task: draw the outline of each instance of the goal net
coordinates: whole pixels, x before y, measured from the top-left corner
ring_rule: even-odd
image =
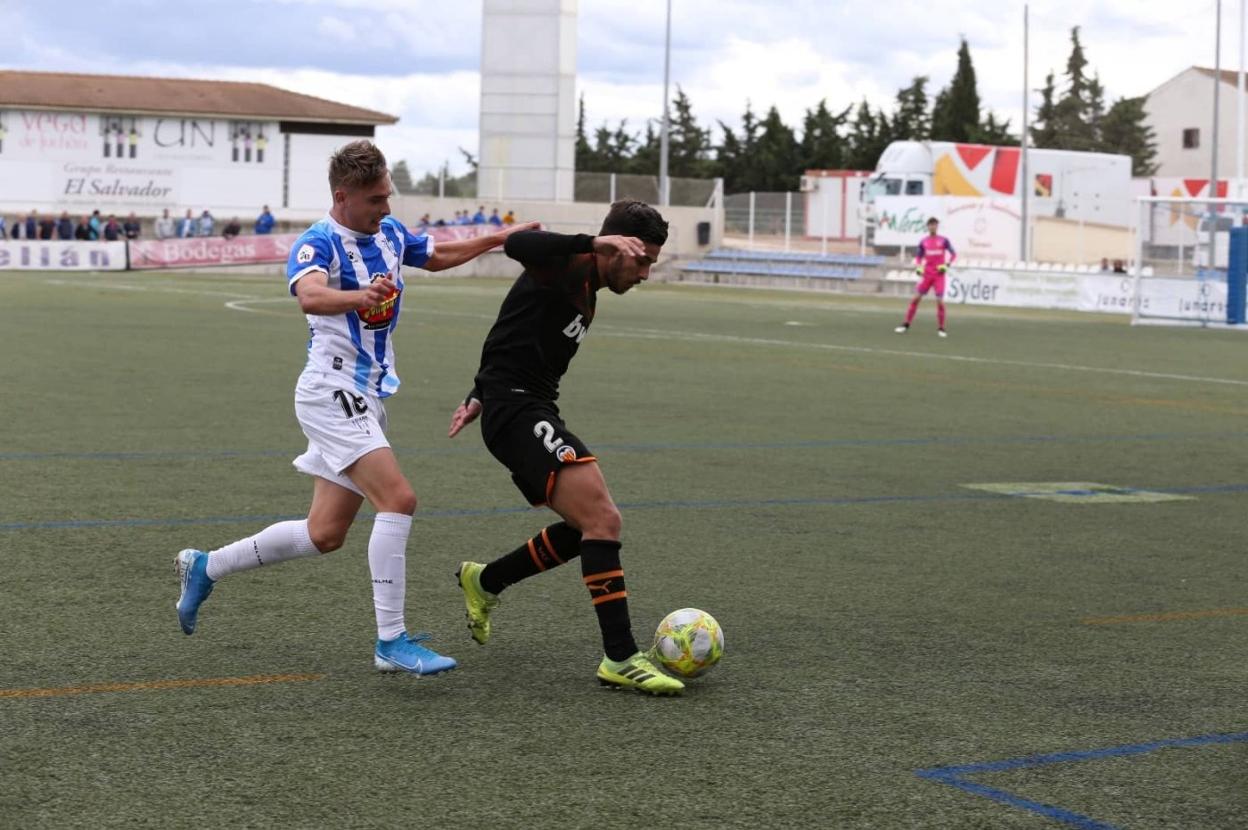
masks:
[[[1131,267],[1132,285],[1130,302],[1133,324],[1185,325],[1227,327],[1229,313],[1232,320],[1243,321],[1243,277],[1245,253],[1239,253],[1248,234],[1248,200],[1165,197],[1143,197],[1138,200],[1133,235],[1137,253]]]

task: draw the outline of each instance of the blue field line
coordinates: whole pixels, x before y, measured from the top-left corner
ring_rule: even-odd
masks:
[[[1245,437],[1244,431],[1206,433],[1158,433],[1076,436],[1045,435],[1001,436],[944,436],[814,440],[778,442],[699,442],[594,444],[596,450],[626,452],[667,452],[675,450],[791,450],[830,448],[856,448],[935,445],[940,446],[1040,444],[1141,443],[1196,440],[1223,440]],[[294,457],[304,448],[293,447],[283,450],[211,450],[99,451],[0,452],[0,462],[75,460],[90,461],[150,461],[239,458]],[[481,447],[474,441],[468,444],[439,447],[394,447],[399,455],[430,456],[459,455],[479,452]]]
[[[763,509],[781,507],[861,506],[866,505],[996,501],[1020,498],[1014,494],[979,491],[959,491],[932,495],[892,495],[849,497],[802,497],[744,500],[723,499],[715,500],[663,500],[622,503],[617,506],[623,511],[678,509]],[[305,518],[301,515],[280,516],[259,515],[255,516],[215,516],[195,518],[97,519],[0,523],[0,532],[34,530],[60,530],[117,527],[167,527],[200,525],[266,523]],[[458,508],[420,511],[418,516],[423,519],[458,518],[480,518],[531,512],[531,507],[495,507],[491,508]],[[1248,493],[1248,484],[1228,484],[1190,488],[1149,488],[1149,492],[1174,493]]]
[[[1011,806],[1030,811],[1084,830],[1120,830],[1117,826],[1057,806],[1034,801],[1014,795],[1006,791],[966,780],[965,776],[986,773],[994,773],[1066,763],[1088,761],[1114,757],[1126,757],[1150,753],[1164,748],[1186,748],[1217,744],[1248,742],[1248,732],[1209,734],[1192,737],[1123,745],[1091,750],[1062,752],[963,765],[939,767],[916,770],[914,774],[922,778],[949,785]]]

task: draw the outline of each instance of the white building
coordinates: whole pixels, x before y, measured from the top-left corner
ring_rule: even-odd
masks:
[[[252,216],[264,205],[288,214],[324,210],[329,203],[326,162],[334,150],[353,139],[373,137],[376,125],[396,123],[396,117],[256,83],[11,71],[0,71],[0,211],[84,212],[155,215],[166,207],[176,214],[207,209],[220,216]]]
[[[1214,69],[1194,66],[1184,70],[1149,93],[1145,104],[1146,122],[1155,132],[1157,177],[1208,180],[1211,172],[1213,137]],[[1234,178],[1236,172],[1236,121],[1237,71],[1224,70],[1220,73],[1218,148],[1218,179]],[[1244,107],[1244,115],[1248,120],[1248,101]],[[1244,133],[1248,141],[1248,123]]]

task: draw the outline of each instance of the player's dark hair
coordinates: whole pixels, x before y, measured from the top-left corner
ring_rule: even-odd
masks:
[[[385,157],[376,145],[366,140],[358,140],[344,145],[331,156],[329,168],[329,183],[332,191],[342,188],[357,188],[370,185],[385,177],[388,171]]]
[[[638,200],[625,199],[617,201],[612,204],[600,230],[600,235],[613,235],[634,236],[647,243],[651,243],[661,247],[666,242],[668,234],[668,223],[654,207]]]
[[[931,217],[927,220],[926,224],[930,225],[934,223],[939,224],[939,219],[936,217]]]

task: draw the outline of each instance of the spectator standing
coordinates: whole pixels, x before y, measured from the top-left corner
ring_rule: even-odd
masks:
[[[90,217],[84,214],[75,228],[74,233],[74,239],[82,241],[89,241],[92,237],[92,233],[90,225]]]
[[[211,236],[213,232],[215,222],[209,210],[205,209],[197,222],[196,235],[203,237]]]
[[[7,237],[5,220],[1,214],[0,216],[0,240],[4,239]]]
[[[116,217],[110,213],[107,221],[103,227],[103,238],[107,241],[118,241],[124,236],[124,231],[121,224],[117,222]]]
[[[488,221],[490,225],[501,227],[503,223],[502,219],[499,215],[497,207],[492,211]]]
[[[486,224],[486,216],[484,212],[484,206],[479,206],[478,211],[472,216],[472,224],[477,225]]]
[[[74,224],[67,211],[63,211],[56,225],[56,235],[59,240],[70,240],[74,238]]]
[[[222,237],[226,239],[232,239],[238,236],[241,232],[241,226],[236,216],[230,220],[223,229]]]
[[[135,213],[131,212],[122,226],[124,235],[127,240],[133,240],[139,237],[141,229],[140,223]]]
[[[256,219],[254,230],[257,235],[270,234],[275,224],[275,220],[269,209],[268,205],[264,205],[262,212]]]
[[[100,215],[100,211],[97,209],[92,212],[89,223],[91,234],[89,238],[92,240],[98,240],[101,235],[103,227],[103,221]]]
[[[194,235],[195,221],[192,214],[192,210],[188,209],[184,218],[179,223],[177,234],[178,238],[187,238]]]
[[[38,239],[38,227],[37,212],[32,210],[26,218],[24,226],[24,238],[29,239]]]
[[[510,226],[514,224],[516,220],[514,214],[513,210],[508,210],[506,214],[503,217],[502,221],[504,226]]]
[[[22,233],[24,226],[24,222],[22,216],[15,216],[9,237],[11,239],[18,239],[22,238]]]
[[[421,217],[419,221],[418,226],[422,228],[426,228],[431,225],[431,221],[429,213],[424,213]]]
[[[49,240],[53,239],[56,227],[56,222],[51,216],[47,216],[39,221],[39,238],[42,240]]]
[[[155,233],[158,239],[167,239],[176,236],[176,225],[175,220],[171,217],[168,208],[164,209],[161,217],[156,220],[155,225]]]

